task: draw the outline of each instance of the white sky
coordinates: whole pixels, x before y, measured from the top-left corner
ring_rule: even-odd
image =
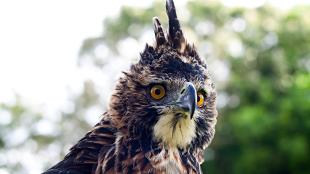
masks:
[[[38,107],[43,104],[47,104],[53,109],[59,108],[68,97],[68,90],[73,91],[80,91],[85,73],[80,71],[76,66],[77,55],[82,41],[86,38],[97,36],[102,32],[102,22],[105,17],[116,15],[122,5],[145,6],[151,4],[151,1],[140,0],[112,0],[108,1],[100,0],[83,1],[77,0],[18,0],[9,0],[5,1],[0,1],[0,102],[14,102],[14,93],[20,94],[24,101],[30,106]],[[243,6],[251,8],[264,4],[267,0],[222,0],[223,4],[230,6]],[[310,0],[270,0],[268,2],[280,8],[286,9],[298,4],[310,3]],[[186,0],[177,0],[176,7],[179,3],[183,4]]]
[[[18,94],[31,106],[47,103],[57,108],[67,98],[68,89],[79,90],[82,84],[83,76],[76,66],[77,55],[81,44],[85,38],[97,36],[102,32],[102,22],[105,17],[117,14],[120,8],[121,4],[126,4],[126,0],[116,1],[105,1],[95,0],[89,1],[67,0],[58,0],[46,1],[38,0],[18,1],[15,0],[11,1],[0,1],[0,102],[13,102],[14,93]],[[144,2],[138,2],[139,6],[148,5]]]

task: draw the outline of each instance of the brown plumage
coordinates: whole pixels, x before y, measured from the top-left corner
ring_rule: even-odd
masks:
[[[75,145],[70,149],[70,153],[60,162],[48,170],[44,174],[68,174],[139,173],[165,174],[186,173],[201,173],[200,165],[203,161],[203,151],[210,143],[214,135],[217,113],[215,106],[216,94],[213,84],[207,72],[207,66],[197,53],[194,47],[189,45],[185,39],[178,20],[172,0],[167,0],[166,9],[169,20],[169,27],[167,35],[157,17],[153,19],[156,42],[154,46],[147,45],[141,55],[140,61],[136,64],[132,65],[129,71],[124,73],[124,76],[120,78],[111,99],[109,109],[103,116],[102,120]]]

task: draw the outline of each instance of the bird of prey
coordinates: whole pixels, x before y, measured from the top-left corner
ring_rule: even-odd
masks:
[[[134,173],[145,174],[198,174],[202,173],[200,165],[203,161],[203,153],[214,137],[217,112],[215,105],[216,99],[216,93],[214,85],[210,78],[206,63],[200,58],[193,45],[187,43],[178,20],[173,0],[166,0],[166,10],[169,21],[169,29],[165,31],[157,17],[153,17],[154,31],[156,40],[154,45],[146,45],[138,63],[132,65],[119,80],[112,95],[107,112],[103,114],[103,119],[77,143],[70,150],[63,160],[48,170],[43,174],[110,174],[114,173],[125,174]]]

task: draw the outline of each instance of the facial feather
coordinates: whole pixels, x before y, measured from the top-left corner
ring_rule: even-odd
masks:
[[[196,127],[195,122],[188,117],[188,118],[179,120],[173,125],[172,121],[173,122],[175,115],[173,114],[165,114],[167,115],[162,115],[161,117],[155,125],[154,128],[154,137],[159,140],[163,141],[163,143],[167,146],[175,148],[177,147],[184,148],[189,144],[196,135],[195,133],[195,129]]]

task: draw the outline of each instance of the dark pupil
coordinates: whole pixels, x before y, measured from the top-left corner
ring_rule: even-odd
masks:
[[[200,96],[198,96],[197,99],[197,101],[200,101]]]
[[[156,95],[160,95],[161,91],[160,89],[155,89],[155,93]]]

